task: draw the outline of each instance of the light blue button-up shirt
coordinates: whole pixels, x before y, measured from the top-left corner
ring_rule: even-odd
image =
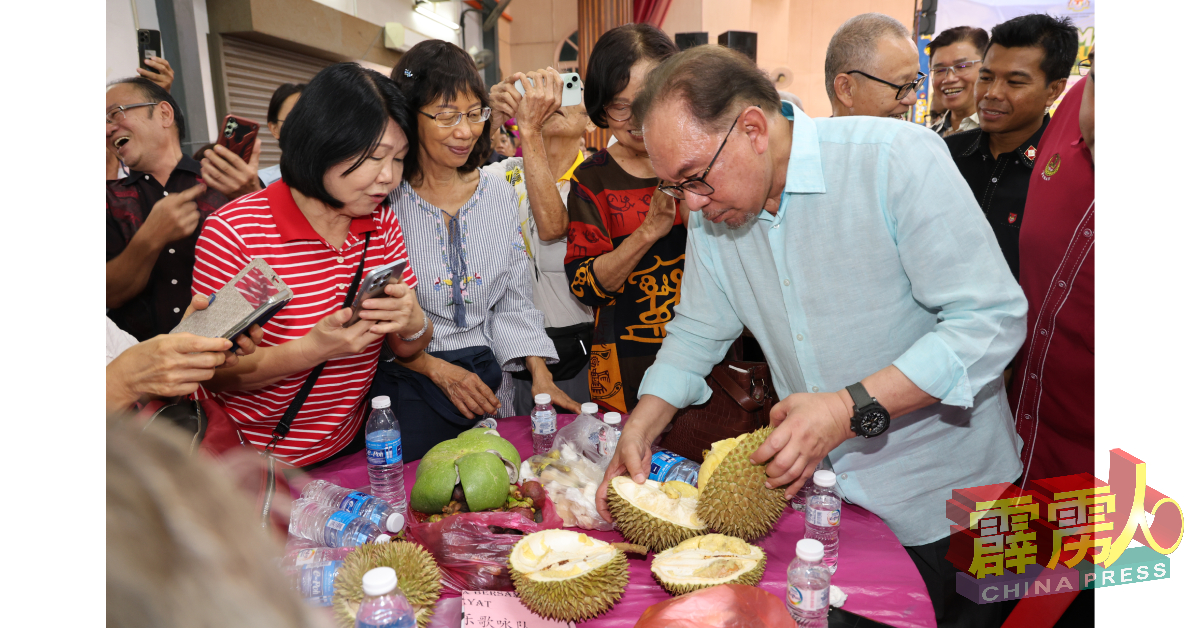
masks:
[[[696,217],[690,221],[682,295],[655,364],[647,371],[638,395],[654,394],[678,408],[706,401],[712,393],[703,380],[746,326],[763,348],[779,397],[806,392],[834,392],[892,364],[940,403],[895,418],[883,436],[847,440],[830,454],[842,496],[884,518],[904,546],[926,545],[950,534],[945,505],[953,489],[1013,481],[1021,474],[1018,439],[1000,375],[1024,341],[1027,302],[1006,264],[993,232],[940,137],[919,125],[875,117],[811,119],[784,102],[784,114],[794,125],[786,185],[777,214],[762,211],[757,222],[737,230]]]

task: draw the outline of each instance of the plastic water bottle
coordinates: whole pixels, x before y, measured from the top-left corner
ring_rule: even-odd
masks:
[[[398,577],[392,567],[380,567],[368,571],[363,577],[363,590],[365,597],[360,607],[355,620],[355,628],[413,628],[416,623],[413,609],[403,593],[397,590]]]
[[[354,548],[335,548],[317,547],[286,552],[280,563],[285,570],[295,567],[301,567],[336,561],[342,561]]]
[[[614,447],[619,440],[621,433],[621,429],[622,425],[620,412],[609,412],[604,414],[603,419],[604,423],[612,427],[616,434],[616,440],[614,440]]]
[[[338,570],[344,565],[342,560],[324,561],[286,569],[285,573],[287,580],[293,589],[299,592],[306,602],[320,606],[331,606],[334,595],[334,583]]]
[[[535,406],[531,417],[532,428],[533,451],[535,455],[544,454],[552,448],[557,430],[557,415],[551,403],[551,395],[543,393],[535,396]]]
[[[320,543],[326,547],[355,547],[369,542],[384,543],[389,541],[390,537],[371,521],[335,508],[327,507],[308,499],[301,499],[294,501],[289,526],[289,534]]]
[[[577,416],[580,418],[589,417],[600,421],[598,405],[592,402],[587,402],[582,404],[581,405],[581,413]]]
[[[474,428],[497,430],[498,428],[498,423],[496,417],[493,415],[487,415],[475,424]]]
[[[649,479],[660,482],[675,481],[682,481],[697,487],[698,480],[699,464],[662,448],[655,447],[652,455]]]
[[[805,539],[813,539],[823,544],[824,562],[831,574],[837,572],[839,535],[842,501],[834,489],[836,475],[831,471],[823,470],[814,473],[814,486],[808,498],[805,515],[806,520]]]
[[[820,543],[812,539],[803,539],[796,544],[796,558],[789,564],[787,574],[787,607],[800,628],[826,628],[828,625],[830,573],[823,563],[823,550]]]
[[[806,509],[807,505],[807,499],[814,485],[814,481],[815,471],[814,476],[810,476],[801,490],[796,493],[793,497],[790,504],[793,509],[803,513]],[[816,471],[825,470],[833,471],[832,466],[827,456],[820,461]]]
[[[401,514],[407,513],[407,503],[404,478],[404,463],[402,454],[401,437],[398,421],[390,410],[390,398],[386,396],[378,396],[372,399],[372,411],[366,425],[366,448],[370,486],[373,495],[387,501]]]
[[[404,528],[405,518],[404,514],[398,512],[385,500],[360,492],[338,486],[322,480],[316,480],[305,486],[302,494],[303,498],[312,500],[324,506],[336,508],[369,520],[388,532],[395,533]]]

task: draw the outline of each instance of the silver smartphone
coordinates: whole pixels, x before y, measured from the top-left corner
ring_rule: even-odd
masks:
[[[406,268],[406,263],[403,259],[395,262],[378,267],[365,276],[358,292],[351,306],[353,310],[350,320],[342,327],[349,327],[359,322],[363,301],[383,295],[385,287],[392,283],[399,283]]]
[[[561,106],[565,107],[578,105],[582,103],[582,81],[578,74],[574,72],[559,74],[563,81],[563,89]],[[515,85],[518,92],[524,95],[525,90],[523,81],[517,81]]]
[[[256,258],[211,297],[207,308],[193,313],[169,333],[190,333],[201,336],[234,340],[238,336],[247,332],[252,325],[263,325],[289,302],[294,294],[264,260]]]

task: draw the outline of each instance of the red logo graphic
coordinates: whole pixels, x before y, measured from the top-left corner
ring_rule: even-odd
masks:
[[[1009,224],[1013,224],[1016,222],[1017,218],[1017,214],[1015,213],[1010,213],[1008,217],[1008,222]]]

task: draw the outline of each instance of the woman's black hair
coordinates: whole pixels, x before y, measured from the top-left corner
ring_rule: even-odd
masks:
[[[306,196],[317,199],[334,208],[343,208],[343,203],[331,195],[324,186],[324,175],[332,168],[348,160],[354,160],[351,166],[338,175],[345,176],[359,167],[377,147],[386,130],[389,119],[396,121],[408,139],[413,137],[406,109],[406,100],[399,87],[386,76],[353,62],[344,62],[329,66],[318,73],[305,88],[288,117],[279,141],[282,154],[280,164],[282,179],[288,186]]]
[[[279,86],[273,94],[269,103],[267,115],[267,119],[268,123],[279,123],[278,115],[284,103],[291,95],[302,93],[308,84],[283,83]]]
[[[420,42],[405,53],[393,69],[391,76],[407,96],[411,128],[418,130],[418,109],[435,103],[452,102],[460,93],[475,96],[484,108],[489,106],[488,92],[471,55],[458,46],[442,40],[431,39]],[[456,170],[461,173],[469,172],[481,166],[492,153],[490,136],[492,120],[488,118],[465,163]],[[414,145],[409,151],[404,162],[404,178],[411,183],[420,183],[422,175],[418,154],[419,131],[410,137]],[[468,124],[464,118],[459,124]]]
[[[584,91],[584,102],[589,117],[599,128],[608,128],[607,120],[604,109],[628,84],[631,67],[641,60],[646,59],[659,62],[680,51],[678,47],[663,31],[647,24],[641,23],[621,26],[605,32],[597,41],[587,61]]]

